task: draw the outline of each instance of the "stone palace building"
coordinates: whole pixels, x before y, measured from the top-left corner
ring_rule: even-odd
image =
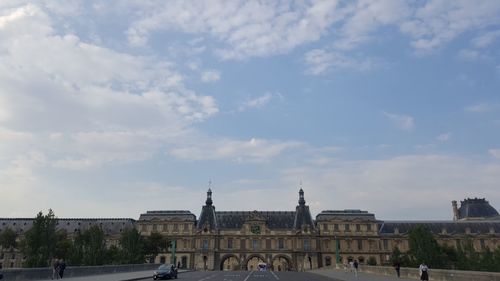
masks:
[[[212,192],[209,188],[206,201],[198,218],[190,211],[174,210],[148,211],[140,216],[138,220],[130,219],[58,219],[58,228],[66,230],[69,234],[86,229],[93,225],[99,225],[106,233],[109,245],[116,244],[122,231],[135,226],[144,236],[157,232],[167,237],[171,241],[175,241],[175,258],[171,252],[158,254],[156,262],[170,262],[172,258],[184,268],[204,270],[255,270],[259,264],[264,263],[274,270],[301,270],[334,265],[337,261],[341,263],[356,259],[362,264],[370,261],[380,265],[388,263],[393,250],[396,246],[403,252],[409,250],[408,233],[411,228],[422,224],[432,232],[439,243],[454,246],[468,239],[472,241],[476,250],[494,249],[500,246],[500,215],[485,199],[464,199],[458,208],[456,200],[452,202],[453,219],[448,221],[385,221],[376,219],[374,214],[360,210],[324,210],[313,218],[305,199],[303,189],[299,191],[298,205],[291,211],[216,211],[212,197]],[[7,228],[14,230],[21,236],[30,228],[33,219],[0,218],[0,231]],[[18,251],[0,249],[0,266],[5,268],[21,266],[24,258]]]

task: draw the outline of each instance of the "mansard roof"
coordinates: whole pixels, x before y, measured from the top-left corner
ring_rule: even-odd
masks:
[[[500,233],[500,221],[387,221],[379,223],[379,231],[381,235],[385,234],[390,235],[394,234],[396,231],[401,234],[406,234],[413,228],[419,225],[422,225],[428,229],[432,234],[464,234],[468,232],[471,234],[477,234]]]
[[[88,229],[92,226],[97,225],[101,227],[106,235],[113,235],[121,233],[123,230],[133,228],[135,223],[135,220],[128,218],[57,218],[56,230],[64,230],[69,234],[79,231],[84,231]],[[7,228],[11,229],[17,233],[22,234],[29,230],[33,225],[34,218],[0,218],[0,232]]]
[[[499,214],[495,208],[490,205],[488,201],[485,200],[485,198],[468,198],[460,202],[462,203],[458,211],[458,219],[470,219],[493,218],[498,219],[500,218]]]
[[[140,215],[139,220],[140,221],[163,220],[171,220],[190,221],[195,222],[196,220],[196,216],[192,213],[190,211],[184,210],[156,210],[154,211],[147,211],[147,212]]]
[[[246,221],[253,220],[257,220],[261,219],[264,220],[268,228],[273,229],[290,229],[294,226],[295,211],[217,211],[216,215],[219,228],[224,229],[240,229]]]
[[[357,209],[347,209],[343,210],[327,210],[323,211],[316,216],[316,221],[321,222],[319,221],[340,220],[346,221],[353,220],[376,221],[375,215],[366,211],[361,210]]]

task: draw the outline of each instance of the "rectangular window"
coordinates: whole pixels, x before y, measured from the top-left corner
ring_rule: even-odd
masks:
[[[184,224],[184,231],[188,231],[189,229],[189,224]]]
[[[480,244],[481,250],[484,250],[485,248],[485,240],[484,239],[480,239]]]
[[[168,225],[167,224],[163,224],[163,232],[167,232],[168,229]]]
[[[278,249],[284,249],[284,240],[283,238],[279,238],[278,241]]]
[[[202,249],[207,250],[209,246],[209,244],[208,240],[204,239],[202,243]]]
[[[334,231],[339,231],[339,225],[338,224],[334,224]]]
[[[232,249],[233,247],[233,239],[232,238],[228,238],[228,243],[227,247],[228,249]]]
[[[246,241],[245,239],[241,239],[240,242],[240,249],[245,250],[246,248]]]
[[[308,239],[304,239],[303,242],[304,249],[305,251],[309,251],[310,249],[310,240]]]
[[[253,239],[252,242],[252,249],[255,250],[260,250],[259,240],[255,239]]]
[[[372,231],[372,225],[371,224],[367,224],[367,231]]]
[[[356,231],[359,232],[361,231],[361,227],[360,224],[356,224]]]
[[[177,223],[173,225],[173,231],[178,232],[179,228]]]
[[[266,249],[269,250],[271,249],[271,241],[272,240],[268,239],[266,241]]]
[[[330,244],[328,240],[324,240],[323,244],[324,242],[324,249],[329,249],[329,244]]]
[[[388,250],[389,248],[388,244],[388,240],[383,240],[383,246],[384,250]]]
[[[357,239],[357,246],[358,250],[362,250],[363,248],[363,241],[359,239],[358,241]]]
[[[328,224],[323,224],[323,231],[328,231]]]
[[[147,226],[143,224],[142,226],[141,224],[141,230],[142,232],[146,232],[147,230]]]
[[[157,231],[157,225],[155,224],[153,224],[153,229],[152,227],[153,231]]]
[[[350,225],[349,224],[345,224],[345,231],[350,231]]]

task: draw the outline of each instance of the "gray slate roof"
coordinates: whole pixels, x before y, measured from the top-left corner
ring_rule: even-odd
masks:
[[[459,214],[459,219],[478,218],[494,218],[499,219],[499,214],[496,209],[491,206],[488,201],[483,198],[476,198],[472,199],[468,198],[461,202],[461,206],[458,210]]]
[[[267,227],[271,229],[292,229],[294,224],[295,215],[295,211],[228,211],[216,211],[217,222],[220,229],[240,229],[248,218],[257,215],[265,219]]]
[[[387,234],[392,236],[397,228],[400,234],[406,234],[413,228],[419,225],[423,225],[434,234],[443,234],[443,229],[446,230],[446,234],[465,234],[468,227],[471,234],[488,234],[492,229],[496,234],[500,233],[500,221],[386,221],[380,223],[379,230],[381,235]]]
[[[140,221],[163,220],[174,220],[187,221],[196,222],[196,216],[192,213],[190,211],[184,210],[159,210],[155,211],[147,211],[147,212],[140,215],[139,220]]]
[[[133,228],[135,224],[135,220],[128,218],[58,218],[56,229],[64,229],[69,234],[79,231],[84,231],[94,225],[97,225],[101,227],[106,235],[113,235],[118,234],[127,229]],[[22,234],[29,230],[33,225],[34,218],[0,218],[0,232],[7,228],[14,230],[17,234]]]
[[[366,211],[355,209],[347,209],[343,210],[326,210],[322,212],[316,216],[316,221],[321,222],[319,221],[338,220],[355,220],[372,221],[376,221],[375,215]]]

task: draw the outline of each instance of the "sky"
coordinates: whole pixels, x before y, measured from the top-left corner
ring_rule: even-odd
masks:
[[[32,217],[51,208],[58,217],[105,217],[136,218],[148,210],[188,210],[199,216],[210,183],[216,210],[295,210],[300,187],[314,216],[323,210],[365,209],[383,220],[446,220],[452,218],[451,201],[475,197],[486,198],[497,210],[500,206],[500,0],[467,0],[249,1],[245,0],[97,1],[1,0],[0,5],[0,217]]]

